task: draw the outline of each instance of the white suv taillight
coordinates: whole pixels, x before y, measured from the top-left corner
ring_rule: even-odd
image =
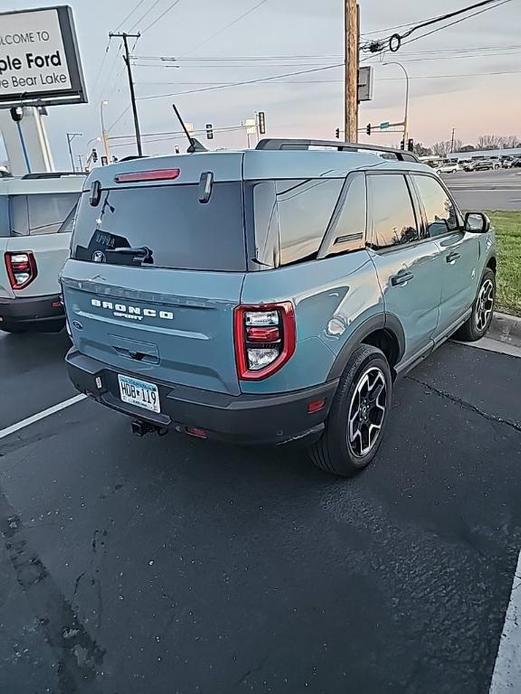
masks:
[[[292,302],[284,302],[279,304],[252,306],[239,306],[235,308],[234,321],[234,333],[237,370],[240,379],[251,380],[258,380],[268,377],[280,369],[291,357],[295,351],[296,331],[294,308]]]
[[[12,289],[18,290],[26,287],[37,277],[37,267],[33,252],[5,252],[5,263],[10,284]]]

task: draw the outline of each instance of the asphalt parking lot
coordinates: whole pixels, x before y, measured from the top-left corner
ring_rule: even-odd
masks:
[[[396,388],[391,427],[379,461],[353,481],[334,480],[313,468],[301,450],[235,449],[172,435],[140,439],[131,436],[126,418],[85,400],[0,439],[0,692],[8,694],[97,692],[102,694],[275,692],[480,694],[489,688],[521,543],[521,407],[521,360],[450,342],[408,376]],[[0,333],[0,430],[74,395],[61,363],[68,346],[66,335],[7,336]]]
[[[459,172],[442,176],[461,208],[467,210],[521,210],[521,168],[513,169],[500,169],[492,171],[472,172]]]

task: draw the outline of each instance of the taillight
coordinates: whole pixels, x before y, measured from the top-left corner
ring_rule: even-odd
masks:
[[[5,252],[5,263],[10,284],[12,289],[18,290],[26,287],[37,277],[37,268],[35,259],[32,252]]]
[[[296,331],[294,308],[290,301],[278,304],[251,306],[239,306],[235,308],[234,319],[234,333],[237,370],[240,379],[251,380],[257,380],[265,378],[271,375],[281,368],[291,357],[295,351]]]

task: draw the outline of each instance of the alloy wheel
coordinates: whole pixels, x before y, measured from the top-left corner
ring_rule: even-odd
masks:
[[[488,278],[482,285],[478,296],[476,308],[476,326],[479,332],[484,331],[487,326],[493,311],[494,303],[494,287],[493,282]]]
[[[360,377],[352,397],[349,409],[347,435],[350,449],[355,456],[361,458],[369,454],[379,438],[385,418],[387,402],[387,384],[383,371],[377,367],[370,367]]]

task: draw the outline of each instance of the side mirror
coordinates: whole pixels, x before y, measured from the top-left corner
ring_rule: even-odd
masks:
[[[490,221],[488,217],[484,213],[480,212],[468,212],[465,216],[464,226],[465,230],[474,233],[487,233],[490,229]]]

